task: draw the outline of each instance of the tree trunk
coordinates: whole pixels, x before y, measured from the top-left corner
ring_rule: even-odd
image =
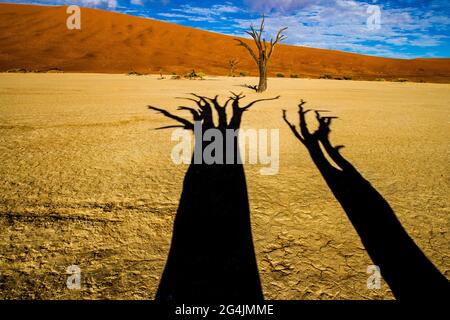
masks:
[[[168,258],[155,299],[166,302],[181,302],[185,301],[204,302],[241,301],[262,302],[263,296],[253,244],[246,179],[243,165],[239,163],[238,138],[234,138],[234,153],[235,164],[191,164],[186,174],[180,201],[174,224],[173,236]],[[209,142],[194,146],[202,152]],[[224,141],[223,159],[227,158],[226,141]]]
[[[257,90],[259,93],[266,91],[267,87],[267,65],[263,63],[259,65],[259,77],[260,75],[259,84]]]

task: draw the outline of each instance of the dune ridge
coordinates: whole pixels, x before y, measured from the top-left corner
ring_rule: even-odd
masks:
[[[141,73],[186,73],[194,69],[210,75],[227,75],[229,71],[228,60],[237,58],[240,62],[236,72],[255,76],[258,70],[244,48],[236,46],[233,37],[155,20],[88,8],[81,8],[81,30],[68,30],[66,26],[67,15],[65,6],[48,6],[5,4],[0,4],[0,72],[18,68],[41,71],[59,69],[65,72],[122,73],[134,71]],[[410,81],[450,83],[450,59],[424,59],[404,60],[369,56],[337,51],[286,45],[281,45],[277,47],[270,65],[270,76],[281,74],[287,77],[293,76],[317,78],[326,75],[336,78],[351,78],[357,80],[391,80],[406,79]]]

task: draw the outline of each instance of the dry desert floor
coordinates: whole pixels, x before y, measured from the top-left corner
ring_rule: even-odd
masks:
[[[246,100],[281,95],[280,100],[258,104],[244,115],[243,128],[280,129],[280,167],[278,175],[264,176],[259,174],[260,165],[245,165],[256,254],[265,297],[269,299],[393,299],[385,282],[379,290],[367,290],[367,267],[372,263],[344,212],[334,198],[302,145],[296,140],[282,120],[281,109],[286,108],[291,120],[295,120],[299,99],[306,99],[310,107],[329,110],[340,118],[333,123],[331,138],[333,143],[346,145],[342,152],[387,200],[411,237],[446,277],[450,278],[449,224],[450,196],[450,85],[294,79],[270,79],[268,92],[259,96],[240,85],[257,82],[254,78],[211,78],[201,81],[159,79],[155,76],[137,76],[94,74],[0,74],[0,299],[150,299],[154,297],[169,249],[173,222],[187,165],[175,165],[171,160],[171,130],[153,130],[174,122],[146,108],[149,103],[175,111],[181,100],[174,99],[190,92],[212,96],[219,94],[224,98],[232,91],[247,93]],[[77,264],[81,269],[81,290],[69,290],[66,286],[66,267]]]

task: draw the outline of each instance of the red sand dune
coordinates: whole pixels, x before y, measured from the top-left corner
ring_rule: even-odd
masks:
[[[236,71],[244,71],[256,76],[257,70],[244,48],[238,47],[232,37],[154,20],[93,9],[81,8],[81,30],[67,30],[66,25],[66,7],[57,7],[26,5],[0,4],[0,71],[16,68],[44,71],[55,67],[67,72],[83,72],[126,73],[130,71],[145,73],[156,73],[161,69],[166,73],[185,73],[193,69],[214,75],[225,75],[229,73],[228,60],[236,58],[241,62]],[[391,79],[406,78],[413,81],[440,82],[450,82],[450,59],[423,59],[407,60],[382,58],[335,51],[294,46],[280,45],[276,49],[270,65],[270,74],[282,73],[286,75],[297,74],[301,77],[318,77],[323,74],[329,74],[337,77],[350,76],[354,79],[371,79],[380,78]]]

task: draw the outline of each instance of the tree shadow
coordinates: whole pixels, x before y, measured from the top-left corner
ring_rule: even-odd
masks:
[[[201,125],[203,133],[209,129],[219,130],[225,139],[233,139],[234,146],[227,154],[226,141],[224,141],[223,158],[232,157],[234,164],[194,164],[196,151],[203,152],[212,142],[196,142],[193,158],[185,177],[180,201],[174,224],[171,246],[166,264],[156,296],[157,301],[226,301],[230,300],[261,301],[263,297],[252,238],[249,206],[246,181],[243,165],[239,163],[238,136],[227,137],[226,129],[239,129],[243,113],[257,102],[274,99],[262,99],[254,101],[243,107],[239,106],[241,99],[246,96],[234,94],[223,104],[219,103],[218,96],[212,98],[191,94],[192,98],[184,98],[196,103],[196,108],[180,106],[178,110],[187,110],[193,115],[194,123],[170,113],[160,108],[149,106],[150,109],[160,112],[165,116],[177,121],[180,125],[169,126],[158,129],[179,127],[193,131],[195,125]],[[227,118],[227,107],[231,102],[232,114],[229,122]],[[217,113],[217,126],[213,120],[213,110]]]
[[[258,86],[256,85],[243,84],[241,85],[237,85],[237,86],[253,90],[253,91],[258,92]]]
[[[384,279],[390,287],[395,297],[400,300],[441,299],[448,297],[449,289],[448,281],[429,260],[409,236],[402,226],[388,203],[366,179],[338,152],[343,146],[333,147],[329,139],[331,121],[337,117],[324,117],[316,110],[316,118],[319,123],[319,127],[313,134],[308,129],[305,116],[310,110],[304,110],[305,101],[302,100],[299,106],[299,130],[286,119],[286,110],[283,110],[283,118],[294,134],[308,150],[312,159],[334,195],[344,210],[359,236],[374,264],[378,266]],[[338,167],[337,169],[328,159],[332,160]]]

